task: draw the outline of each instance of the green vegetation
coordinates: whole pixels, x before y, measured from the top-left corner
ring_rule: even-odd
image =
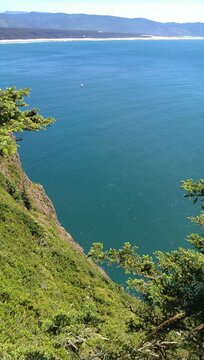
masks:
[[[90,354],[101,353],[115,353],[119,351],[123,353],[125,344],[133,341],[133,336],[129,333],[124,340],[128,327],[127,323],[132,316],[129,309],[130,299],[121,288],[114,284],[89,260],[57,223],[53,209],[44,194],[42,188],[28,181],[18,164],[12,159],[1,159],[0,167],[1,171],[0,180],[0,257],[1,261],[0,272],[0,359],[79,359],[78,354],[85,359],[89,359]],[[121,349],[117,350],[118,337],[121,341]],[[25,204],[25,190],[27,195]],[[27,204],[29,198],[29,211]]]
[[[165,359],[200,360],[204,358],[203,338],[204,324],[204,238],[197,234],[192,234],[187,238],[196,249],[180,249],[167,253],[157,252],[154,257],[137,255],[137,248],[126,243],[122,249],[103,251],[102,244],[94,244],[88,259],[81,249],[58,223],[53,205],[45,193],[41,185],[34,184],[27,178],[22,169],[16,151],[16,143],[12,131],[37,130],[50,124],[54,120],[41,118],[36,110],[22,111],[24,104],[23,97],[28,95],[28,90],[18,90],[12,88],[0,91],[0,275],[0,360],[23,360],[104,359],[108,360],[121,359]],[[91,259],[115,263],[132,275],[127,284],[137,292],[135,297],[129,295],[119,286],[113,283]],[[204,181],[187,180],[181,184],[187,196],[195,202],[199,199],[204,200]],[[204,213],[197,217],[190,219],[204,228]]]
[[[146,255],[141,256],[137,254],[137,247],[133,246],[129,243],[125,243],[122,249],[118,250],[114,249],[103,251],[103,245],[99,243],[95,243],[90,251],[89,256],[99,262],[105,262],[114,263],[121,267],[132,276],[128,281],[128,285],[135,290],[140,296],[140,305],[133,311],[140,317],[140,321],[131,324],[131,331],[143,332],[145,335],[140,345],[141,357],[146,355],[148,359],[156,358],[158,354],[160,359],[204,359],[204,238],[198,234],[192,234],[188,236],[188,241],[193,245],[195,249],[189,249],[179,248],[178,250],[170,252],[163,252],[157,251],[153,257]],[[191,198],[195,203],[200,196],[203,202],[204,199],[204,180],[200,180],[196,183],[191,180],[181,182],[183,189],[187,192],[185,196]],[[204,214],[202,213],[197,217],[190,219],[204,228]]]
[[[2,150],[0,158],[0,359],[7,360],[28,360],[89,359],[97,354],[99,359],[107,353],[113,359],[124,355],[128,346],[133,347],[136,340],[137,334],[128,334],[128,324],[133,315],[130,310],[130,304],[133,300],[126,294],[122,288],[112,282],[94,263],[85,256],[82,250],[72,239],[58,223],[53,206],[40,185],[34,184],[27,178],[21,167],[17,154],[11,155],[16,149],[15,139],[6,135],[8,139],[4,142],[4,138],[0,136],[0,146]],[[15,129],[27,128],[36,130],[36,122],[31,123],[29,119],[16,107],[18,103],[22,105],[22,95],[27,94],[27,90],[18,91],[8,88],[5,92],[1,91],[0,121],[9,134],[15,121]],[[13,121],[12,115],[15,108],[14,115],[23,124],[18,127],[17,120]],[[9,110],[6,118],[6,106]],[[2,104],[6,97],[6,105]]]
[[[37,109],[34,109],[22,111],[21,107],[26,107],[27,105],[24,101],[24,97],[28,97],[30,92],[29,89],[25,89],[17,90],[13,87],[14,88],[8,88],[5,90],[0,90],[0,155],[11,155],[15,153],[17,148],[16,143],[12,137],[11,134],[15,132],[20,132],[24,130],[32,131],[36,131],[44,128],[53,122],[54,122],[54,118],[48,118],[46,119],[39,115]]]

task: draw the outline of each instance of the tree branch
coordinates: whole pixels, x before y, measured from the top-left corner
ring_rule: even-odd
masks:
[[[186,312],[180,312],[182,313],[178,313],[172,317],[166,320],[158,326],[152,331],[151,335],[153,335],[161,331],[165,328],[169,326],[173,323],[181,320],[188,316]]]
[[[193,329],[193,332],[198,332],[204,330],[204,323],[200,325]]]

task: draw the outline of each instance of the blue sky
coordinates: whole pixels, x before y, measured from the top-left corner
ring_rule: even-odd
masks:
[[[5,0],[0,0],[0,12],[8,10],[33,11],[61,12],[74,13],[100,14],[130,17],[143,17],[159,21],[170,21],[185,22],[189,21],[192,22],[199,21],[204,22],[204,0],[56,0]]]

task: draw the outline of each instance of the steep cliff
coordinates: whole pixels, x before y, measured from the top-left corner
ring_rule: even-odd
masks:
[[[128,346],[132,347],[137,338],[137,334],[128,333],[128,325],[135,316],[130,310],[129,303],[133,304],[133,300],[120,287],[116,285],[98,268],[87,258],[80,246],[75,243],[72,238],[59,223],[52,203],[45,193],[42,186],[31,182],[22,169],[18,155],[7,158],[0,157],[0,313],[0,359],[44,359],[92,359],[101,359],[106,354],[112,359],[125,355]]]

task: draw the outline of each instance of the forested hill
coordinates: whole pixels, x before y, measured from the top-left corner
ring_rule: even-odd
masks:
[[[79,14],[51,13],[29,12],[31,13],[17,12],[6,12],[4,13],[0,13],[0,27],[9,28],[20,28],[43,29],[80,30],[101,31],[115,33],[133,33],[157,36],[204,36],[204,23],[162,23],[140,18],[126,18],[110,16],[91,15]]]
[[[96,39],[104,38],[108,39],[109,38],[118,38],[145,37],[145,38],[149,36],[143,36],[139,34],[125,33],[101,32],[97,31],[73,30],[46,29],[18,28],[0,28],[0,40],[4,40],[27,39],[50,39],[77,38],[81,39],[88,38],[98,38]]]

